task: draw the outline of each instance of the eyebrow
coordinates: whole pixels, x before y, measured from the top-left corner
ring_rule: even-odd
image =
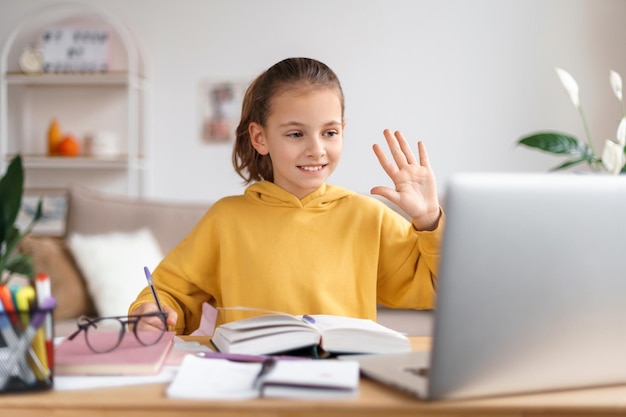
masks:
[[[306,127],[306,124],[301,122],[291,121],[292,122],[288,122],[280,124],[279,127],[283,128],[286,127]],[[332,120],[323,124],[324,127],[334,127],[341,126],[341,122]]]

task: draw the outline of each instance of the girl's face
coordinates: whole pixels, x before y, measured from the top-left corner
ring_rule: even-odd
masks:
[[[249,129],[252,145],[262,155],[270,155],[273,167],[274,183],[299,198],[303,198],[321,186],[335,169],[339,161],[342,149],[344,125],[340,98],[335,90],[329,89],[290,90],[275,96],[271,101],[271,111],[265,126],[255,123],[250,124]]]

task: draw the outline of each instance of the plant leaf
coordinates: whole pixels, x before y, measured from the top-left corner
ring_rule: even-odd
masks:
[[[557,166],[550,169],[548,170],[552,172],[565,169],[582,163],[590,163],[589,159],[584,158],[580,158],[582,159],[570,160],[569,160]]]
[[[4,268],[12,273],[18,273],[31,278],[34,276],[34,269],[32,260],[30,256],[22,254],[14,256],[8,260]]]
[[[13,224],[14,224],[18,215],[21,203],[24,179],[23,167],[20,155],[16,155],[11,161],[4,176],[0,180],[0,196],[3,196],[0,200],[0,247],[5,242]]]
[[[589,160],[593,159],[593,154],[589,146],[575,137],[565,134],[557,132],[542,132],[530,135],[522,138],[518,141],[518,145],[522,145],[537,149],[554,154],[562,154],[585,158],[584,160]]]

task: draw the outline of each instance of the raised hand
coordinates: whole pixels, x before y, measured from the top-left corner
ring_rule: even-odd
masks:
[[[434,173],[430,165],[425,146],[420,140],[418,145],[419,160],[415,157],[402,133],[398,131],[393,133],[388,129],[384,129],[384,135],[394,161],[389,160],[380,145],[374,144],[373,149],[382,167],[392,180],[396,189],[383,186],[372,187],[371,193],[386,198],[408,214],[412,219],[414,227],[418,230],[431,230],[436,229],[440,215],[440,209]]]

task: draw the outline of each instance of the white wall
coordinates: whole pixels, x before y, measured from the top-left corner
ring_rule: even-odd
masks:
[[[598,149],[606,137],[614,135],[621,112],[607,81],[610,68],[626,76],[626,0],[317,0],[83,0],[115,14],[132,29],[145,53],[151,86],[150,125],[150,165],[147,195],[178,200],[211,200],[244,190],[239,179],[232,171],[229,145],[206,145],[198,138],[197,85],[205,78],[251,79],[274,62],[289,56],[311,56],[326,62],[340,75],[346,96],[347,132],[343,161],[329,181],[365,193],[374,185],[390,184],[371,151],[371,144],[382,141],[383,128],[400,129],[413,141],[425,140],[442,192],[447,178],[458,171],[544,171],[563,160],[513,145],[520,136],[539,130],[562,130],[582,137],[583,129],[579,118],[552,70],[555,65],[570,71],[580,84],[582,99]],[[49,1],[37,0],[0,0],[0,46],[22,16]]]

